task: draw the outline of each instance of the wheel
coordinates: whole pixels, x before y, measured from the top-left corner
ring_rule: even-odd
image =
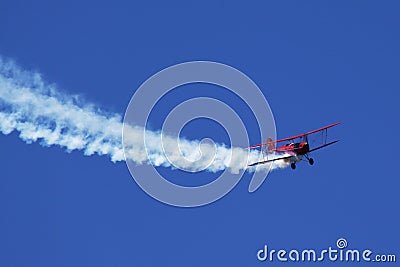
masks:
[[[296,164],[295,163],[291,163],[291,167],[294,171],[296,168]]]
[[[314,164],[314,159],[312,158],[309,159],[309,164],[312,165]]]

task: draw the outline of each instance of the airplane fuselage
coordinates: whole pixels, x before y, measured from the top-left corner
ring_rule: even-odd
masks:
[[[307,154],[310,150],[308,142],[300,142],[298,143],[290,143],[275,149],[278,152],[283,152],[292,153],[298,156],[301,156]]]
[[[305,154],[311,165],[314,164],[314,160],[310,158],[310,160],[306,155],[310,152],[310,148],[308,142],[299,142],[297,143],[290,143],[283,146],[275,149],[276,152],[287,153],[291,154],[294,156],[284,159],[284,161],[291,164],[291,168],[295,170],[296,166],[295,163],[300,162],[303,158]]]

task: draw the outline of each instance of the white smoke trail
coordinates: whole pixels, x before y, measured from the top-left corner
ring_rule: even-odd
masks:
[[[75,150],[82,150],[85,155],[108,155],[113,162],[125,160],[122,142],[122,131],[123,125],[121,116],[116,114],[108,114],[80,100],[79,96],[70,96],[59,92],[54,85],[48,84],[42,79],[40,74],[23,70],[10,61],[5,61],[0,56],[0,132],[6,135],[14,131],[18,132],[21,139],[28,143],[39,141],[44,146],[58,145],[70,151]],[[234,173],[247,168],[247,164],[260,160],[260,151],[251,151],[249,155],[247,150],[239,148],[228,148],[223,145],[216,145],[202,144],[199,150],[199,141],[179,140],[179,150],[176,145],[176,139],[164,135],[162,145],[159,141],[161,133],[146,131],[146,148],[143,143],[143,127],[128,127],[129,139],[131,143],[125,145],[125,156],[138,164],[148,164],[150,160],[155,166],[174,167],[171,161],[187,170],[197,171],[204,169],[208,171],[215,172],[228,168]],[[280,161],[273,164],[273,168],[284,167],[288,165]],[[260,167],[266,169],[270,167],[266,164]]]

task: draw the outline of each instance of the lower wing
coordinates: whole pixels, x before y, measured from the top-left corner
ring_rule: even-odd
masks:
[[[340,141],[341,140],[337,140],[330,142],[315,148],[312,149],[308,152],[311,152],[325,147],[336,143]]]
[[[263,164],[270,162],[273,162],[278,160],[289,159],[295,156],[284,156],[286,157],[282,157],[268,160],[257,162],[247,165],[249,166],[253,166]]]
[[[295,156],[296,155],[289,155],[291,156],[286,156],[278,158],[276,158],[268,160],[257,162],[247,165],[249,166],[253,166],[263,164],[270,162],[273,162],[279,160],[289,159]],[[340,141],[341,140],[337,140],[330,142],[315,148],[311,149],[308,153],[312,152],[313,151],[318,150],[325,147],[336,143]]]

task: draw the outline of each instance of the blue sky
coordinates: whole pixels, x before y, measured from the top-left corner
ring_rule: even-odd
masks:
[[[260,189],[251,195],[246,191],[250,180],[244,177],[235,189],[219,201],[205,207],[188,209],[167,206],[149,197],[135,184],[124,162],[113,163],[105,156],[86,157],[79,151],[68,153],[57,147],[44,148],[36,143],[28,145],[19,139],[16,132],[6,136],[0,134],[0,238],[0,266],[251,266],[280,264],[257,262],[256,252],[266,244],[274,248],[322,249],[333,245],[339,237],[345,237],[352,248],[368,248],[377,253],[399,253],[398,177],[396,137],[398,132],[399,100],[399,5],[396,1],[332,1],[233,3],[226,1],[204,1],[194,4],[185,2],[163,3],[151,2],[139,4],[126,2],[70,1],[1,1],[0,6],[0,55],[14,59],[20,66],[41,72],[45,79],[69,94],[80,94],[104,110],[123,114],[131,96],[141,83],[158,71],[170,65],[193,60],[209,60],[228,64],[246,73],[262,89],[274,113],[278,137],[286,137],[338,121],[343,123],[334,130],[334,135],[343,141],[330,148],[315,153],[316,164],[312,167],[301,163],[295,171],[285,169],[271,173]],[[186,133],[189,137],[202,138],[203,122],[197,122]],[[218,125],[210,125],[215,128],[215,139],[223,141],[226,137]],[[186,178],[177,172],[177,180],[182,181]]]

